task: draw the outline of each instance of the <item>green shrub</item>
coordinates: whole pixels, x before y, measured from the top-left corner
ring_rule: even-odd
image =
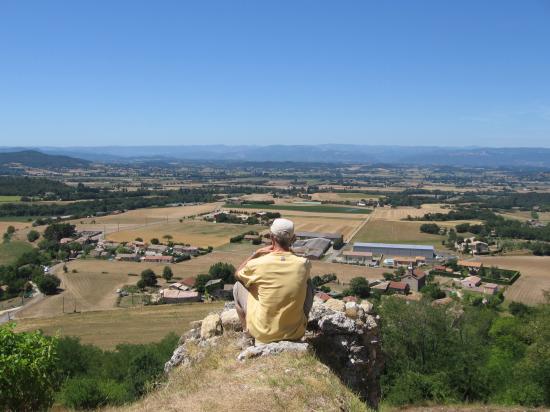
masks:
[[[48,409],[53,403],[54,392],[57,387],[58,378],[56,364],[57,358],[56,347],[57,339],[43,336],[40,332],[26,333],[17,333],[13,332],[14,324],[8,324],[0,327],[0,405],[2,410],[13,411],[32,411]]]
[[[93,409],[108,405],[119,405],[129,400],[127,388],[123,385],[113,380],[90,377],[77,377],[68,380],[64,385],[59,396],[60,402],[65,406],[76,409]]]

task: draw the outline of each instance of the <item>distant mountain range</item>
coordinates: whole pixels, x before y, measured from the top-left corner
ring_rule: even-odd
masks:
[[[22,150],[24,151],[6,152],[0,152],[0,166],[4,166],[15,163],[25,165],[23,166],[38,168],[72,168],[87,167],[92,163],[88,160],[81,159],[63,155],[46,154],[36,150]]]
[[[270,162],[307,162],[418,165],[461,166],[476,167],[535,167],[550,168],[550,148],[495,148],[473,147],[420,147],[349,145],[328,144],[318,145],[228,146],[224,145],[196,146],[127,146],[83,147],[42,147],[32,148],[41,152],[26,150],[16,157],[37,165],[48,161],[45,154],[66,157],[50,160],[64,162],[71,167],[78,167],[88,161],[110,163],[147,162],[179,162],[189,160]],[[15,153],[0,153],[0,164],[6,162],[5,157],[14,159]],[[23,148],[0,148],[0,152],[12,152]]]

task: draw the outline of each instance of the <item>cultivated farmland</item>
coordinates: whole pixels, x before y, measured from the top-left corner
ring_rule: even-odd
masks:
[[[371,218],[367,224],[361,229],[353,239],[354,242],[369,242],[392,243],[417,244],[433,245],[437,247],[444,238],[443,236],[423,233],[419,229],[422,222],[396,221],[390,221],[379,219]]]
[[[114,349],[118,344],[125,343],[139,344],[159,341],[170,332],[179,335],[188,330],[190,321],[203,319],[209,312],[219,310],[224,304],[218,302],[211,304],[200,303],[194,304],[149,306],[130,309],[122,309],[68,314],[44,318],[22,319],[17,320],[17,331],[28,331],[40,329],[46,334],[50,335],[75,336],[80,337],[83,343],[96,345],[104,349]]]
[[[182,242],[202,247],[212,246],[217,247],[227,243],[231,237],[238,235],[251,230],[260,231],[266,228],[261,226],[233,224],[216,223],[199,220],[184,220],[183,222],[175,221],[177,222],[155,224],[135,229],[122,230],[108,234],[107,239],[117,241],[130,241],[140,237],[147,241],[152,238],[162,239],[163,235],[171,235],[174,242]]]
[[[487,266],[496,266],[507,269],[513,269],[521,272],[521,276],[513,285],[509,286],[506,292],[506,299],[520,302],[531,305],[544,302],[544,296],[543,291],[550,291],[550,257],[524,256],[507,256],[491,257],[490,256],[477,258]]]

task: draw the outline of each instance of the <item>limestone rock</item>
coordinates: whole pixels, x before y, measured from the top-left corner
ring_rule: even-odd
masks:
[[[167,373],[171,371],[175,367],[181,364],[186,364],[189,360],[187,351],[185,346],[181,345],[176,348],[173,353],[170,359],[165,363],[164,368],[164,372]]]
[[[334,312],[333,314],[323,317],[318,323],[319,328],[323,333],[328,334],[355,333],[361,333],[362,331],[358,330],[356,323],[351,319],[347,317],[344,313],[340,312]]]
[[[220,317],[224,332],[229,330],[240,331],[242,330],[242,326],[238,315],[236,309],[228,309],[230,310],[225,310],[221,313]]]
[[[240,353],[237,358],[238,360],[242,361],[246,359],[270,355],[278,354],[284,352],[306,352],[309,347],[308,343],[302,342],[279,341],[267,344],[259,344],[255,346],[251,346],[247,348]]]
[[[331,298],[325,302],[325,306],[328,308],[337,312],[344,312],[345,310],[345,304],[343,301],[336,299]]]
[[[360,305],[360,307],[366,312],[364,313],[371,314],[373,311],[374,305],[368,301],[367,300],[363,300]]]
[[[201,325],[200,336],[203,339],[208,339],[218,335],[222,334],[222,325],[220,315],[216,313],[211,314],[204,318]]]
[[[349,318],[356,319],[358,316],[358,312],[359,306],[355,303],[357,302],[346,302],[345,305],[345,313]]]

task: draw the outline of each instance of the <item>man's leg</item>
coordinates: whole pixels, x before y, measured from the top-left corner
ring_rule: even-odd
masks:
[[[306,297],[304,303],[304,312],[307,318],[308,316],[313,304],[314,293],[313,286],[310,279],[309,278],[307,282],[307,286]]]
[[[247,301],[249,292],[248,291],[241,282],[237,281],[234,285],[233,290],[233,295],[235,303],[235,307],[244,332],[248,331],[247,330],[246,319]]]

